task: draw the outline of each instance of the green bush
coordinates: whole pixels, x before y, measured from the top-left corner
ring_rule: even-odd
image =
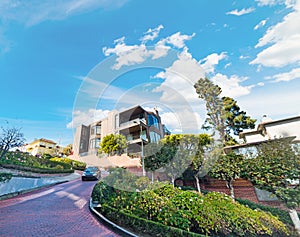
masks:
[[[101,181],[95,187],[92,194],[93,200],[95,199],[103,205],[109,205],[114,208],[118,209],[115,214],[122,213],[139,217],[140,218],[167,226],[181,229],[182,231],[193,232],[201,234],[216,236],[288,236],[288,231],[285,225],[274,216],[260,210],[253,210],[239,203],[234,201],[228,196],[224,194],[212,192],[205,195],[200,194],[194,191],[183,191],[170,185],[165,186],[154,190],[146,190],[142,192],[126,192],[110,187],[105,183]],[[135,218],[130,225],[135,227]],[[166,232],[159,232],[161,234]]]
[[[17,165],[19,167],[28,167],[36,169],[51,170],[53,169],[58,170],[70,170],[72,169],[72,165],[64,162],[61,162],[57,160],[51,160],[48,155],[45,155],[44,158],[42,156],[41,158],[30,155],[30,154],[18,151],[13,151],[15,152],[9,152],[5,155],[4,159],[1,160],[0,163],[4,165],[5,164]]]
[[[73,168],[71,169],[78,170],[84,170],[86,167],[86,163],[78,161],[68,158],[64,158],[54,157],[55,158],[51,158],[50,161],[58,162],[70,165]]]
[[[0,183],[3,183],[8,181],[12,178],[12,174],[10,173],[6,173],[0,172]]]
[[[99,211],[103,213],[106,217],[115,222],[126,228],[126,227],[130,226],[136,232],[140,234],[147,233],[154,237],[157,236],[173,237],[174,236],[197,237],[204,237],[204,235],[186,231],[176,228],[168,226],[149,220],[144,219],[131,214],[126,213],[117,209],[111,207],[106,204],[104,204]]]
[[[237,198],[236,201],[254,210],[256,210],[256,209],[271,213],[274,216],[278,217],[283,223],[293,226],[293,223],[288,212],[280,209],[268,206],[263,205],[249,201],[250,200],[245,200]],[[300,214],[298,213],[299,218],[300,218]]]

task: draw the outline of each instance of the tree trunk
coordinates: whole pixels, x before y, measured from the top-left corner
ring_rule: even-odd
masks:
[[[151,182],[153,185],[154,181],[154,171],[152,171],[151,174]]]
[[[196,181],[196,184],[198,192],[201,193],[201,189],[199,179],[197,175],[194,176],[194,177]]]
[[[230,189],[230,195],[233,200],[235,200],[234,190],[233,183],[233,179],[231,179],[227,181],[226,182],[227,187]]]
[[[299,236],[300,236],[300,221],[296,210],[294,209],[289,209],[289,214],[296,230]]]
[[[4,157],[8,150],[3,149],[1,150],[0,151],[0,161],[3,157],[4,159]]]
[[[175,187],[175,179],[172,175],[171,180],[173,187]]]

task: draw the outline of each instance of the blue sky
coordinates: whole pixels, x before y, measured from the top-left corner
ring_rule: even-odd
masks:
[[[0,75],[1,85],[0,104],[1,108],[0,124],[21,127],[28,142],[41,137],[51,139],[63,145],[72,143],[74,127],[81,123],[88,123],[103,117],[109,110],[126,108],[140,103],[147,108],[157,107],[164,121],[173,132],[199,132],[206,113],[203,101],[197,98],[193,85],[200,77],[207,76],[222,88],[223,95],[232,97],[237,100],[242,110],[258,120],[265,114],[274,119],[278,119],[300,115],[300,26],[300,0],[206,1],[191,0],[187,1],[95,0],[67,0],[63,1],[49,0],[40,1],[36,0],[0,0]]]

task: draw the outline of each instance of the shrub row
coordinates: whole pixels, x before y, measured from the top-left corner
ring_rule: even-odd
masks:
[[[62,173],[73,173],[74,171],[70,169],[65,169],[59,168],[61,169],[53,168],[48,168],[32,167],[28,167],[23,165],[9,164],[1,164],[2,167],[11,169],[15,169],[23,171],[27,171],[37,173],[45,173],[49,174]]]
[[[70,165],[73,168],[71,169],[78,170],[84,170],[86,167],[86,163],[78,161],[68,158],[64,158],[54,157],[55,158],[50,158],[50,161],[58,162]]]
[[[71,168],[72,170],[72,165],[68,163],[54,160],[49,160],[48,155],[47,154],[41,157],[36,157],[31,155],[31,154],[18,151],[13,151],[15,152],[8,152],[5,156],[0,162],[0,164],[5,165],[12,165],[11,168],[15,167],[16,168],[20,167],[21,171],[27,169],[22,167],[30,167],[29,169],[35,169],[35,171],[33,172],[46,173],[43,171],[48,170],[53,172],[53,170],[57,170],[56,174],[57,173],[65,170],[69,170],[65,172],[70,172]]]
[[[168,226],[149,220],[144,219],[117,209],[111,207],[104,203],[101,208],[98,209],[102,214],[112,221],[117,223],[122,226],[126,227],[130,226],[136,232],[140,234],[144,233],[148,234],[151,233],[151,236],[161,236],[170,237],[174,236],[197,237],[206,237],[203,235],[199,234]]]
[[[11,179],[12,178],[12,174],[10,173],[6,173],[0,172],[0,183],[5,182]]]
[[[111,182],[109,186],[101,180],[95,187],[92,194],[93,199],[103,205],[108,205],[130,215],[136,216],[143,219],[156,222],[166,226],[170,226],[181,229],[185,231],[216,236],[288,236],[288,230],[284,224],[271,214],[258,210],[253,210],[237,202],[234,202],[228,195],[213,192],[203,195],[196,192],[188,191],[183,191],[170,185],[165,185],[159,188],[147,189],[142,192],[128,192],[117,189]],[[113,181],[117,184],[121,183],[115,175],[113,178],[109,178],[108,181]],[[126,175],[121,179],[125,184],[129,182],[123,179],[128,176],[132,182],[132,177]],[[131,183],[139,183],[138,179]],[[120,175],[120,171],[116,174]]]
[[[275,216],[279,218],[282,222],[292,226],[293,224],[293,223],[288,212],[280,209],[268,206],[267,206],[252,202],[251,201],[237,198],[236,201],[254,210],[258,210],[257,209],[267,212],[268,212]],[[298,213],[299,219],[300,217],[300,213]]]

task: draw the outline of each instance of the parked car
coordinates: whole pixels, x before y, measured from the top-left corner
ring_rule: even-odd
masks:
[[[97,180],[101,177],[101,173],[98,167],[88,167],[83,171],[82,176],[82,181],[89,180]]]

